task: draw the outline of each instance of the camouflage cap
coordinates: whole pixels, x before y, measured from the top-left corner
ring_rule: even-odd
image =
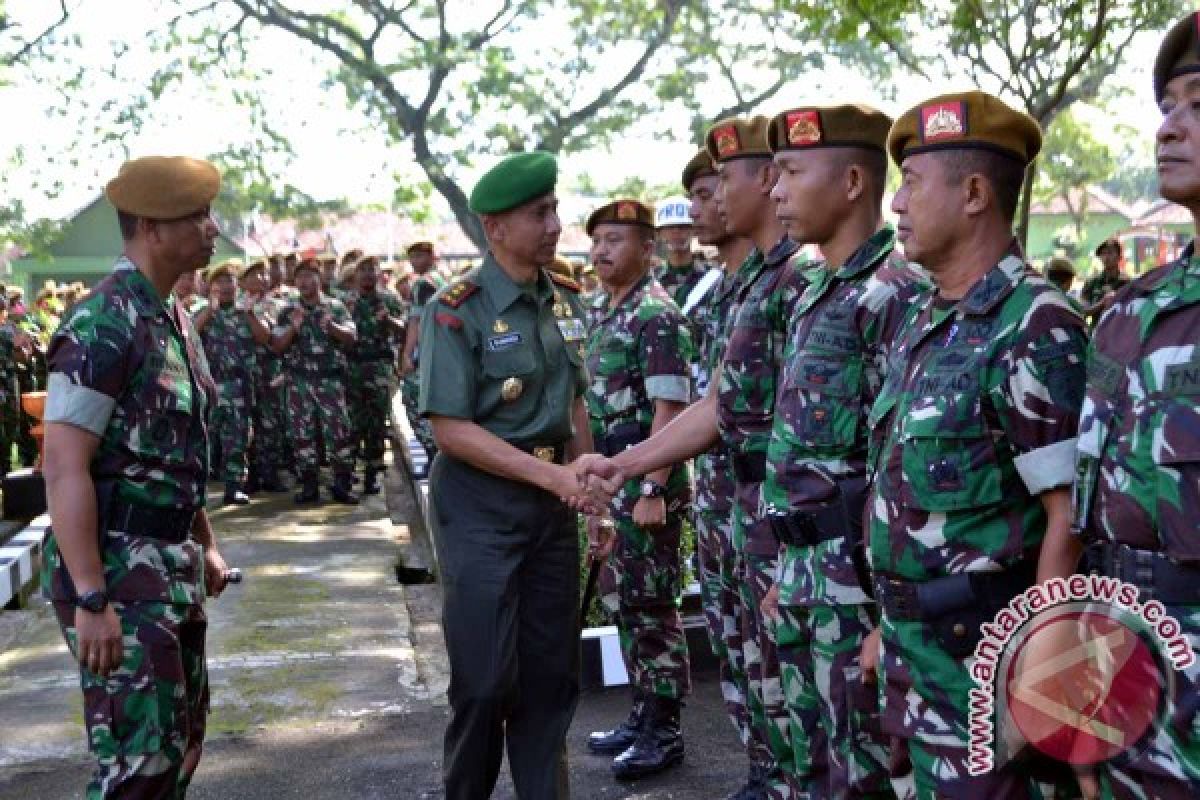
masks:
[[[1152,71],[1155,101],[1160,103],[1168,83],[1174,78],[1184,74],[1200,72],[1200,14],[1193,12],[1177,22],[1167,33],[1161,42]]]
[[[594,210],[585,223],[585,229],[588,235],[592,235],[594,228],[601,224],[639,225],[654,230],[654,210],[637,200],[629,199],[623,199],[609,203]]]
[[[767,143],[767,129],[770,121],[764,116],[757,115],[750,118],[733,118],[722,120],[709,129],[705,138],[707,152],[715,164],[742,158],[770,158],[772,154]]]
[[[775,116],[770,122],[768,130],[768,146],[772,152],[838,147],[854,147],[872,149],[885,152],[892,121],[886,114],[868,106],[859,104],[845,104],[833,106],[812,106],[790,109]]]
[[[510,210],[553,191],[556,184],[558,172],[557,162],[553,154],[541,150],[510,155],[494,166],[477,182],[470,195],[468,208],[476,214],[493,214]]]
[[[700,177],[716,174],[712,159],[706,148],[700,148],[683,169],[681,180],[684,190],[690,192],[692,184]]]
[[[937,150],[960,149],[984,149],[1016,159],[1027,165],[1040,151],[1042,140],[1041,130],[1036,121],[1026,113],[1011,108],[998,98],[978,90],[942,95],[928,100],[908,110],[895,121],[888,136],[888,151],[898,166],[909,156]]]
[[[221,181],[220,173],[215,166],[207,161],[185,157],[152,156],[129,161],[121,166],[116,177],[106,185],[105,194],[114,207],[123,212],[145,218],[163,220],[178,219],[208,208],[218,193]]]

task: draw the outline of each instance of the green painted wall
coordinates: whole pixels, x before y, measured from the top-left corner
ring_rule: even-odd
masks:
[[[60,283],[79,281],[90,287],[107,274],[122,250],[122,242],[114,208],[102,195],[66,223],[58,238],[49,248],[50,257],[41,259],[25,258],[11,262],[12,276],[7,281],[23,287],[27,297],[32,297],[48,278]],[[214,261],[245,255],[232,240],[221,234],[217,241]]]

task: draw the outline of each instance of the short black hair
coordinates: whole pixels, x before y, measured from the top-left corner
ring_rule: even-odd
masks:
[[[889,162],[887,154],[880,150],[874,148],[860,147],[841,147],[834,149],[836,169],[843,171],[851,166],[858,166],[863,169],[871,182],[873,195],[872,199],[875,204],[881,205],[886,188],[888,166]]]
[[[945,166],[947,182],[958,185],[969,175],[982,174],[993,187],[999,209],[1010,223],[1014,220],[1026,174],[1026,165],[1014,158],[988,150],[974,148],[944,150],[939,153]]]
[[[121,210],[117,210],[117,218],[122,237],[124,241],[129,241],[135,236],[139,217]]]

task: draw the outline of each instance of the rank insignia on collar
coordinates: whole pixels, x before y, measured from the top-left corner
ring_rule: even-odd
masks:
[[[719,157],[727,157],[735,155],[741,150],[740,141],[736,127],[732,125],[726,125],[715,130],[713,135]]]
[[[787,136],[789,145],[803,147],[816,145],[822,141],[822,133],[820,125],[820,118],[818,112],[814,110],[792,112],[786,115]]]
[[[927,105],[920,108],[921,132],[922,143],[929,143],[966,137],[968,133],[967,107],[965,102],[954,101]]]
[[[493,330],[496,333],[502,334],[508,332],[510,328],[508,324],[503,319],[498,319],[494,321]]]

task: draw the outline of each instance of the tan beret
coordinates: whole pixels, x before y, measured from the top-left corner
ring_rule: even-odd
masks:
[[[1200,72],[1200,14],[1193,12],[1177,22],[1168,32],[1162,40],[1152,71],[1155,102],[1161,102],[1167,84],[1174,78],[1184,74]]]
[[[791,109],[778,114],[771,120],[768,130],[768,146],[772,152],[839,147],[871,148],[885,153],[892,120],[887,115],[869,106],[857,104],[845,104],[833,106],[810,106]]]
[[[344,266],[349,264],[358,262],[364,255],[364,251],[359,248],[354,248],[342,254],[341,261],[341,265]]]
[[[228,259],[209,268],[204,275],[206,282],[213,283],[216,279],[222,275],[228,275],[236,279],[240,274],[242,270],[242,262],[238,259]]]
[[[218,169],[207,161],[180,156],[176,157],[151,156],[130,161],[122,165],[117,176],[106,185],[105,195],[116,209],[135,216],[160,220],[172,220],[202,211],[211,206],[220,188],[221,178]]]
[[[624,199],[607,204],[596,209],[588,218],[585,225],[586,232],[590,236],[598,225],[605,224],[640,225],[650,229],[654,229],[654,211],[648,206],[636,200]]]
[[[699,178],[708,175],[716,175],[712,160],[706,148],[700,148],[684,168],[681,180],[684,190],[690,192],[692,184]]]
[[[770,121],[764,116],[758,115],[750,118],[731,118],[720,121],[706,133],[706,149],[713,162],[719,163],[742,158],[768,158],[772,155],[767,143],[767,129]]]
[[[958,149],[984,149],[1016,159],[1027,165],[1041,150],[1042,132],[1036,121],[1026,113],[1013,109],[994,96],[977,90],[968,92],[943,95],[923,102],[901,115],[892,126],[888,139],[888,151],[898,166],[908,156],[937,150]]]
[[[267,268],[267,259],[260,258],[249,262],[242,267],[238,275],[239,279],[243,279],[256,270],[261,270],[265,272]]]
[[[381,259],[375,255],[368,255],[360,258],[355,265],[355,269],[361,268],[365,266],[372,266],[378,269],[381,265]]]

